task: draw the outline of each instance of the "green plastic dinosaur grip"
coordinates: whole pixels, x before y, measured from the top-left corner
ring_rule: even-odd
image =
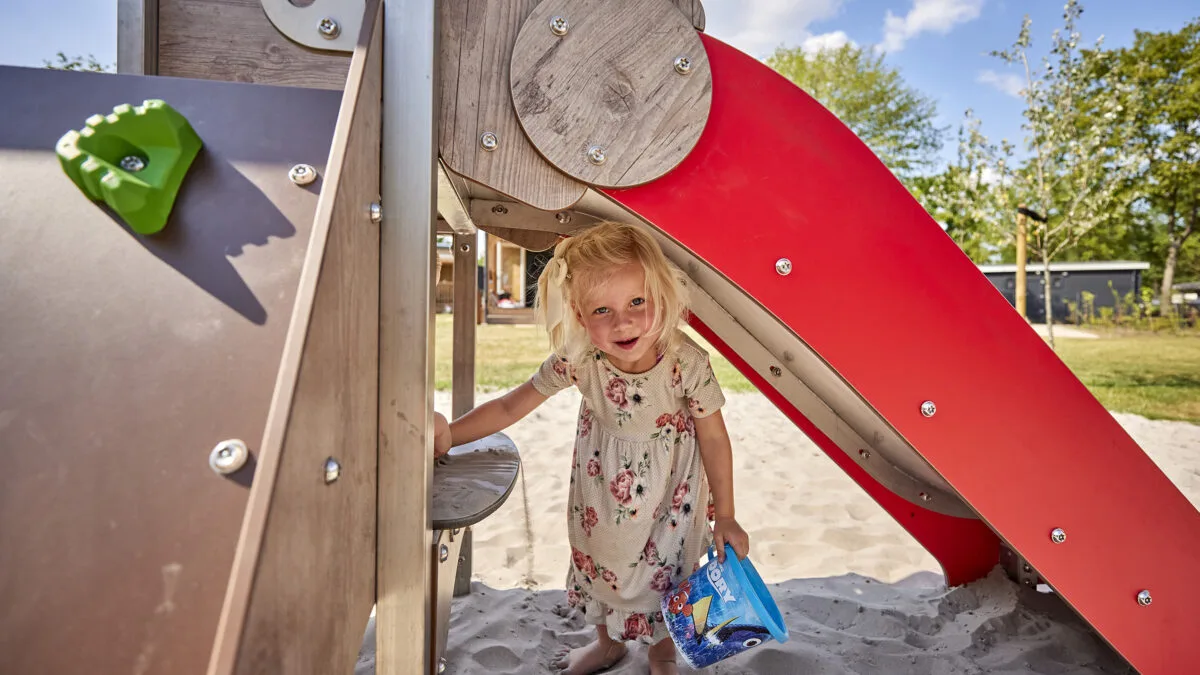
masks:
[[[165,226],[184,178],[203,143],[186,118],[162,100],[151,99],[136,107],[127,104],[117,105],[109,115],[94,115],[88,118],[84,129],[68,131],[56,143],[56,153],[66,174],[92,200],[104,202],[137,233],[147,235],[161,231]]]

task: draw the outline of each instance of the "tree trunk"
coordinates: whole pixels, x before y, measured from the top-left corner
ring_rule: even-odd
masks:
[[[1045,321],[1047,328],[1048,343],[1052,350],[1055,350],[1055,343],[1053,326],[1052,301],[1052,282],[1050,270],[1050,260],[1043,256],[1043,294],[1045,313]]]
[[[1171,301],[1174,276],[1181,242],[1173,237],[1169,246],[1164,268],[1163,278],[1160,290],[1160,314],[1165,317],[1173,315],[1174,309]]]

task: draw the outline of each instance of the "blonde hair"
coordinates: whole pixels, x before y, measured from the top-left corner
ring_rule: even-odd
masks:
[[[576,361],[592,347],[585,328],[577,316],[577,303],[611,274],[614,268],[636,262],[645,270],[645,296],[654,302],[654,314],[649,333],[660,332],[655,348],[665,354],[676,349],[680,324],[685,320],[688,309],[687,289],[683,273],[666,258],[658,244],[643,230],[630,224],[606,221],[557,243],[553,256],[539,275],[535,308],[536,320],[546,329],[552,351]]]

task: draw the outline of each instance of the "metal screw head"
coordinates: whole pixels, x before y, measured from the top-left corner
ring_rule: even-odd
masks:
[[[691,71],[692,65],[689,57],[685,56],[678,56],[674,62],[674,68],[676,72],[682,75],[688,75]]]
[[[1152,598],[1150,592],[1147,590],[1143,590],[1138,593],[1137,597],[1137,601],[1139,605],[1144,606],[1149,606],[1152,602]]]
[[[919,498],[923,501],[928,502],[932,500],[932,496],[925,492],[919,492]]]
[[[775,263],[775,268],[778,274],[785,276],[790,274],[792,270],[792,264],[790,260],[786,258],[781,258]]]
[[[1052,541],[1057,544],[1060,544],[1064,542],[1066,538],[1066,532],[1061,528],[1054,528],[1051,533],[1050,537]]]
[[[448,560],[449,554],[449,550],[447,545],[441,544],[439,550],[439,560],[444,563]]]
[[[447,667],[447,663],[444,657],[439,659],[438,670],[439,675],[445,673]]]
[[[498,137],[494,132],[488,131],[481,134],[480,141],[481,147],[486,151],[494,151],[498,146]]]
[[[595,165],[601,165],[605,163],[606,159],[605,149],[601,146],[595,145],[589,148],[587,152],[588,160]]]
[[[327,39],[335,39],[340,33],[340,26],[337,21],[329,17],[324,17],[318,23],[318,32]]]
[[[119,163],[122,169],[129,172],[140,172],[145,168],[146,164],[145,160],[135,155],[130,155],[121,159]]]
[[[460,250],[462,253],[466,253],[470,252],[470,244],[466,243],[464,243],[460,245]]]
[[[780,367],[774,365],[770,367],[770,371],[773,376],[778,377],[782,376],[782,371]]]
[[[936,412],[936,406],[934,402],[930,401],[926,401],[921,404],[921,411],[922,415],[928,418],[934,416]]]
[[[566,224],[571,222],[572,218],[571,214],[567,212],[563,211],[556,214],[556,220],[561,224]]]
[[[505,214],[509,211],[505,206],[497,204],[492,207],[492,212],[496,214],[501,215]]]
[[[249,456],[248,449],[243,441],[236,439],[230,439],[217,444],[210,453],[209,462],[210,466],[216,473],[224,475],[232,474],[244,466]]]
[[[382,220],[383,215],[381,203],[379,202],[372,202],[369,207],[370,219],[372,223],[379,224]]]
[[[550,28],[554,35],[561,37],[567,35],[569,28],[569,24],[566,18],[561,16],[553,16],[550,21]]]
[[[308,185],[315,181],[317,174],[316,170],[311,165],[305,164],[297,164],[292,167],[289,172],[289,178],[294,183],[301,186]]]
[[[324,468],[324,480],[326,484],[330,484],[336,481],[340,477],[341,467],[339,463],[333,458],[331,457],[326,460]]]
[[[860,457],[864,460],[868,460],[871,455],[869,451],[865,449],[860,449],[859,452]]]

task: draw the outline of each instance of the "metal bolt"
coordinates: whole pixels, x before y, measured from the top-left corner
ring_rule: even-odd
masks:
[[[466,243],[464,243],[460,245],[460,251],[463,253],[468,253],[470,250],[470,244]]]
[[[569,28],[569,24],[566,18],[561,16],[553,16],[550,21],[550,28],[554,35],[561,37],[567,35]]]
[[[677,72],[682,75],[686,75],[690,74],[692,65],[689,57],[685,56],[678,56],[674,62],[674,67]]]
[[[919,498],[924,501],[928,502],[932,500],[932,496],[925,492],[919,492]]]
[[[921,411],[922,415],[928,418],[934,416],[936,412],[936,406],[934,402],[930,401],[926,401],[921,404]]]
[[[132,154],[121,159],[119,164],[122,169],[129,172],[140,172],[145,168],[146,164],[145,160]]]
[[[1066,534],[1064,530],[1060,528],[1056,528],[1052,530],[1050,537],[1051,537],[1052,542],[1059,544],[1064,542],[1066,538]]]
[[[497,204],[492,207],[492,212],[496,214],[501,215],[508,213],[508,209],[503,205]]]
[[[369,207],[370,219],[372,223],[379,224],[382,220],[383,215],[381,203],[379,202],[372,202]]]
[[[481,134],[480,141],[481,147],[486,151],[494,151],[498,146],[498,137],[494,132],[488,131]]]
[[[337,21],[329,17],[325,17],[320,20],[318,24],[318,30],[321,35],[327,39],[335,39],[340,33],[340,26]]]
[[[290,169],[289,174],[290,180],[297,185],[303,186],[308,185],[315,181],[317,174],[316,170],[311,165],[305,164],[297,164]]]
[[[860,449],[859,452],[860,457],[864,460],[868,460],[871,456],[869,451],[865,449]]]
[[[439,658],[438,671],[439,675],[444,674],[447,668],[447,663],[445,658]]]
[[[227,475],[238,471],[246,462],[249,455],[247,447],[243,441],[236,439],[231,439],[222,442],[214,447],[210,454],[209,461],[210,467],[218,474]]]
[[[1138,593],[1137,597],[1137,601],[1139,605],[1144,606],[1149,606],[1152,602],[1152,598],[1150,592],[1147,590],[1143,590]]]
[[[782,371],[780,367],[776,366],[771,366],[770,369],[771,374],[776,377],[780,377],[782,375]]]
[[[596,165],[601,165],[605,163],[606,159],[605,149],[601,146],[595,145],[588,148],[587,155],[590,162]]]
[[[324,480],[326,484],[330,484],[336,481],[340,476],[341,468],[339,463],[333,458],[331,457],[326,460],[324,468],[325,474]]]
[[[449,554],[449,550],[447,545],[441,544],[439,550],[439,560],[444,563],[448,560]]]
[[[790,274],[792,270],[792,264],[790,260],[786,258],[781,258],[775,263],[775,268],[778,274],[785,276]]]
[[[1026,563],[1026,564],[1023,565],[1023,571],[1027,574],[1031,573],[1032,569],[1030,565]]]
[[[563,211],[556,214],[556,220],[561,224],[566,224],[571,222],[572,218],[571,214],[567,212]]]

